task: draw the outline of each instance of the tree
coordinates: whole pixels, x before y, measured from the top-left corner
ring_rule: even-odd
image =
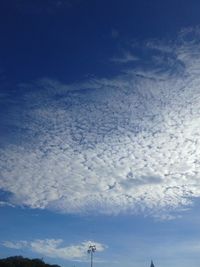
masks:
[[[39,259],[31,259],[25,258],[21,256],[16,256],[12,257],[9,257],[4,259],[0,259],[0,267],[61,267],[58,265],[53,265],[45,263],[43,260]]]

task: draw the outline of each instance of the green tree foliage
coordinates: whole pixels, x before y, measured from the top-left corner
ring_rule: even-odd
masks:
[[[25,258],[21,256],[15,256],[13,257],[9,257],[4,259],[0,259],[0,267],[61,267],[58,265],[51,265],[44,262],[43,260],[39,259],[31,259]]]

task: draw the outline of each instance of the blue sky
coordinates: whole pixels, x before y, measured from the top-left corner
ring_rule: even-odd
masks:
[[[88,245],[96,244],[95,263],[98,267],[108,266],[146,267],[153,258],[156,266],[198,266],[200,259],[199,254],[200,246],[199,217],[200,177],[200,137],[199,133],[200,117],[200,38],[199,1],[108,1],[56,0],[42,1],[8,0],[1,3],[0,16],[0,113],[0,210],[1,214],[0,227],[0,257],[19,255],[42,258],[46,261],[64,266],[89,266]]]

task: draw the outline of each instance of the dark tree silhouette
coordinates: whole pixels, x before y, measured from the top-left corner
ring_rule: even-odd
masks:
[[[61,267],[58,265],[53,265],[45,263],[43,260],[39,259],[33,259],[25,258],[21,256],[16,256],[12,257],[9,257],[4,259],[0,259],[0,267]]]

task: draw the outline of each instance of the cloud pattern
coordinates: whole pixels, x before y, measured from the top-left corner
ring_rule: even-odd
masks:
[[[139,213],[170,220],[173,211],[181,210],[192,203],[193,197],[200,197],[200,135],[199,131],[200,119],[200,50],[199,46],[200,32],[198,28],[182,30],[176,41],[160,41],[152,40],[145,43],[141,51],[147,51],[138,56],[137,65],[124,67],[121,75],[112,78],[90,79],[86,81],[67,85],[49,79],[45,79],[29,84],[20,84],[18,93],[14,100],[7,96],[3,95],[0,101],[7,104],[2,117],[2,124],[11,129],[4,146],[1,146],[0,166],[1,170],[0,189],[11,193],[6,201],[16,205],[23,205],[34,208],[57,210],[66,213],[98,213],[102,214]],[[133,44],[131,49],[135,50],[136,44]]]

